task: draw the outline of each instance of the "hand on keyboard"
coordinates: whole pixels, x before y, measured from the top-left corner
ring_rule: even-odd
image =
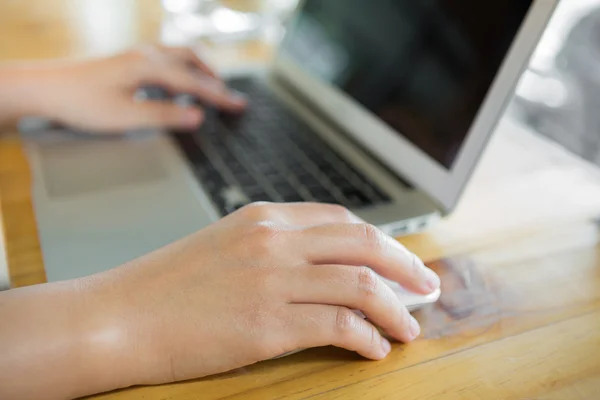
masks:
[[[204,111],[196,103],[182,107],[171,100],[173,94],[184,93],[221,110],[236,112],[244,109],[247,99],[234,91],[230,91],[206,64],[189,48],[170,48],[162,46],[147,46],[110,57],[70,63],[50,64],[36,69],[17,71],[17,75],[39,89],[34,95],[24,99],[36,115],[51,119],[64,125],[95,132],[119,133],[126,130],[152,128],[196,129],[205,118]],[[153,89],[139,91],[141,87]]]

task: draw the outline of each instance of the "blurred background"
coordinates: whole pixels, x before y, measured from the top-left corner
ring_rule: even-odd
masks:
[[[143,41],[160,41],[173,45],[195,45],[210,60],[211,52],[218,48],[218,62],[226,65],[255,60],[264,62],[285,31],[285,24],[297,5],[299,0],[104,0],[36,1],[7,0],[2,3],[10,12],[0,14],[0,25],[21,24],[10,29],[31,37],[32,46],[13,46],[10,37],[0,37],[0,54],[7,59],[21,59],[100,55],[115,52]],[[519,84],[508,111],[538,133],[551,139],[587,160],[600,165],[600,0],[562,0],[541,42]],[[1,15],[15,15],[15,10],[24,17],[17,22]]]
[[[97,56],[109,54],[126,49],[139,43],[160,41],[172,45],[189,45],[204,48],[209,56],[210,50],[218,48],[220,60],[225,52],[244,60],[249,57],[264,60],[264,52],[270,50],[282,36],[285,22],[298,4],[298,0],[35,0],[28,1],[16,0],[3,0],[0,12],[0,25],[5,31],[19,34],[19,43],[27,43],[27,46],[16,46],[10,37],[0,35],[0,60],[18,60]]]
[[[277,42],[281,37],[285,23],[298,4],[298,0],[161,0],[161,4],[167,14],[163,32],[166,40],[175,41],[185,41],[191,38],[201,38],[215,42],[229,42],[239,40],[259,39],[269,42]]]
[[[587,160],[600,165],[600,0],[562,0],[560,5],[518,86],[509,111],[540,134],[548,137]]]

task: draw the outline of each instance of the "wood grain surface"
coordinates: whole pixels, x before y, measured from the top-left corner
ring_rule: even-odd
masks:
[[[416,313],[423,327],[422,338],[407,346],[396,344],[390,356],[382,362],[370,362],[343,350],[332,348],[313,349],[279,360],[264,362],[225,374],[172,385],[134,388],[93,397],[100,399],[302,399],[312,397],[322,399],[421,399],[448,398],[471,399],[595,399],[600,391],[600,171],[523,127],[506,116],[497,130],[458,208],[453,214],[426,233],[400,239],[441,274],[443,294],[439,302]],[[158,1],[62,0],[0,0],[0,60],[76,57],[113,52],[144,41],[159,40],[165,20]],[[14,287],[44,282],[45,278],[30,195],[31,176],[15,130],[7,126],[0,138],[0,203],[9,265]],[[232,62],[238,57],[260,59],[270,54],[261,44],[252,43],[239,47],[212,48],[211,56],[220,63]],[[93,28],[86,26],[90,14],[98,17]],[[104,37],[108,29],[121,33]]]

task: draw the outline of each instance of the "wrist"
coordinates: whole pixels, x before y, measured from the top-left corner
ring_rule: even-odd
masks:
[[[139,384],[142,379],[138,375],[139,367],[139,361],[135,353],[137,343],[132,343],[132,337],[128,317],[121,297],[110,287],[110,283],[97,278],[84,278],[74,281],[75,291],[79,293],[81,321],[80,327],[77,353],[81,359],[88,363],[89,368],[83,371],[78,381],[82,384],[82,393],[75,393],[76,396],[113,390],[127,387]]]
[[[131,263],[100,274],[92,278],[83,278],[83,286],[93,286],[90,297],[95,309],[97,304],[102,308],[91,322],[92,329],[88,330],[92,335],[87,334],[93,346],[106,355],[102,361],[109,369],[116,365],[107,382],[113,389],[141,385],[153,385],[171,382],[169,365],[165,362],[170,344],[165,342],[160,334],[162,322],[146,311],[144,305],[146,301],[139,293],[144,291],[135,286],[139,279],[135,275],[143,270],[144,260],[138,260]],[[92,281],[92,285],[85,284]]]
[[[49,100],[56,89],[57,74],[52,67],[48,66],[32,67],[18,66],[6,66],[0,68],[0,118],[5,117],[9,119],[18,119],[27,116],[51,117],[49,109],[50,102]]]
[[[40,285],[16,289],[3,293],[0,314],[3,321],[12,321],[0,330],[0,397],[15,398],[74,398],[129,386],[136,383],[134,363],[130,362],[132,350],[124,335],[117,313],[107,306],[114,303],[105,303],[95,281],[85,279]],[[33,376],[35,384],[30,383]]]

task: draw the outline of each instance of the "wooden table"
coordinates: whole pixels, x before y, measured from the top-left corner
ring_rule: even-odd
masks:
[[[598,225],[600,214],[600,172],[506,118],[497,131],[458,209],[453,215],[426,234],[403,238],[402,242],[432,264],[442,274],[444,295],[437,304],[416,313],[423,326],[423,337],[408,346],[396,345],[386,361],[368,362],[349,352],[331,348],[314,349],[276,361],[266,362],[223,375],[162,387],[138,388],[97,396],[104,399],[208,399],[219,398],[260,399],[282,398],[355,399],[381,398],[398,399],[456,398],[511,399],[536,398],[555,399],[588,399],[600,397],[600,236]],[[0,59],[26,59],[71,56],[108,52],[160,36],[162,14],[157,0],[131,0],[0,0]],[[15,286],[44,282],[43,266],[31,204],[29,171],[18,140],[9,131],[0,140],[0,197],[10,271]],[[258,45],[245,55],[263,55]],[[118,31],[120,35],[106,35],[110,31]]]

